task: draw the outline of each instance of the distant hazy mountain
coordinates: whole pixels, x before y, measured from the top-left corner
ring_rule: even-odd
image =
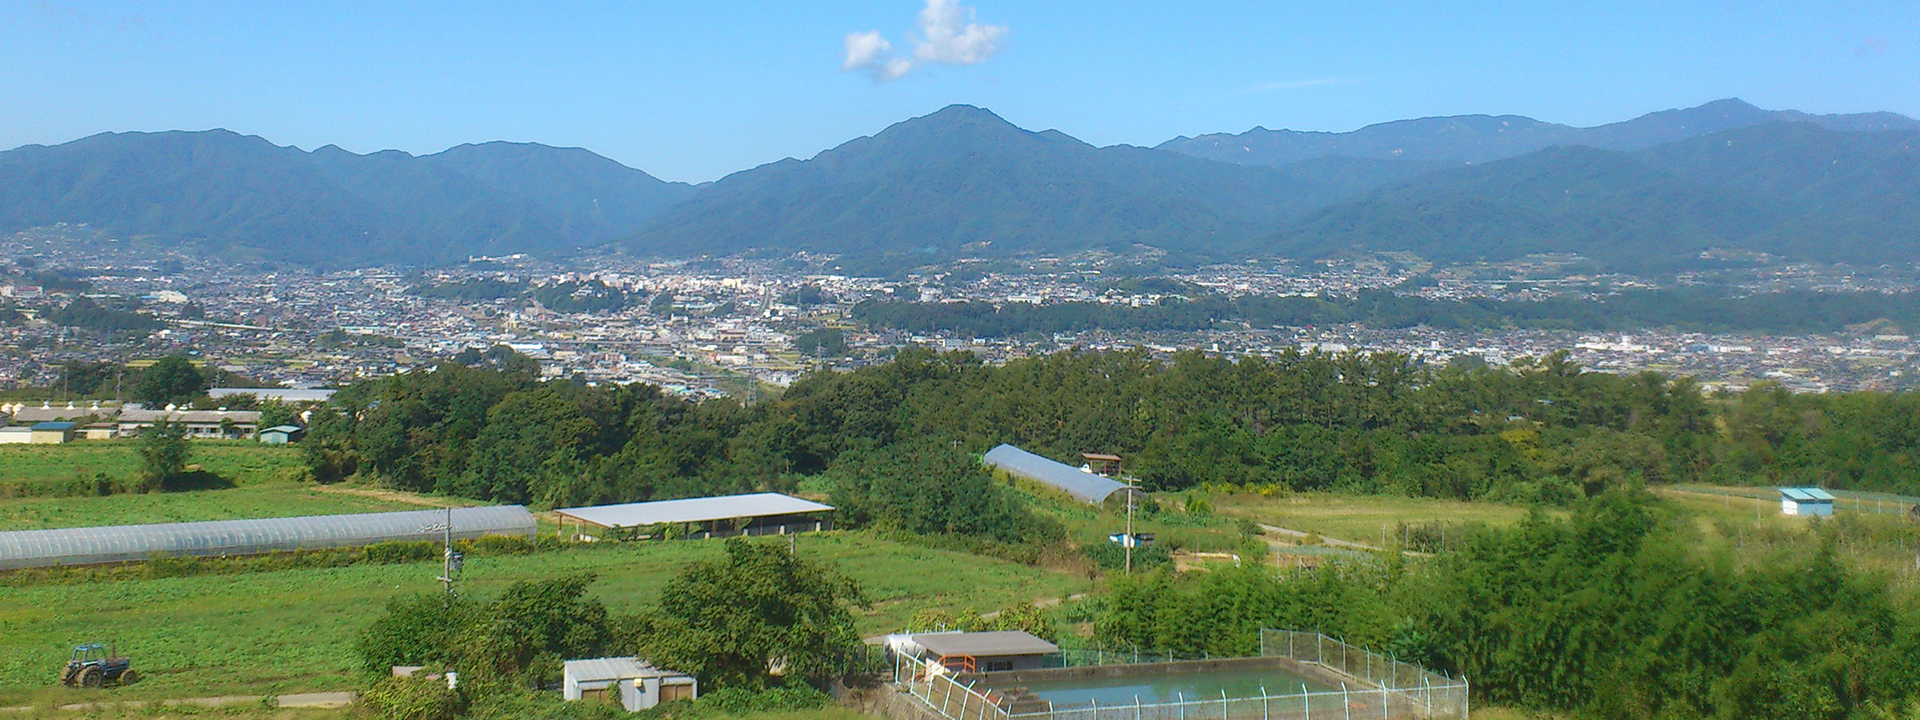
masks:
[[[1192,138],[1178,137],[1156,147],[1208,159],[1239,164],[1279,166],[1324,156],[1390,159],[1409,159],[1453,163],[1474,163],[1513,157],[1558,145],[1576,145],[1615,150],[1631,150],[1744,127],[1779,122],[1809,122],[1829,129],[1847,131],[1920,130],[1920,121],[1893,113],[1813,115],[1796,111],[1766,111],[1737,99],[1726,99],[1691,108],[1656,112],[1626,121],[1589,128],[1579,128],[1512,115],[1497,116],[1479,115],[1422,118],[1377,124],[1346,133],[1308,132],[1257,128],[1238,134],[1210,134]]]
[[[630,240],[635,249],[666,254],[723,254],[758,249],[840,252],[855,262],[933,260],[960,252],[988,255],[1127,247],[1138,244],[1207,254],[1262,235],[1277,225],[1357,192],[1435,169],[1431,164],[1331,157],[1287,168],[1247,168],[1132,146],[1097,148],[1056,131],[1033,132],[1017,128],[986,110],[958,104],[830,149],[809,160],[786,160],[729,175],[673,208]]]
[[[508,143],[465,145],[424,157],[393,151],[359,155],[329,146],[310,153],[225,131],[103,134],[56,146],[29,146],[0,153],[0,232],[62,222],[91,224],[123,237],[143,237],[229,256],[329,267],[459,260],[470,254],[555,251],[613,243],[640,253],[676,256],[805,250],[839,254],[848,270],[881,270],[963,256],[1008,256],[1150,246],[1195,258],[1272,254],[1316,258],[1356,250],[1411,250],[1438,261],[1505,259],[1533,252],[1576,252],[1623,270],[1658,270],[1694,263],[1707,248],[1761,250],[1791,257],[1878,263],[1920,261],[1920,123],[1892,114],[1821,116],[1758,109],[1732,99],[1585,130],[1509,116],[1434,118],[1381,125],[1346,134],[1252,132],[1270,165],[1221,162],[1167,150],[1122,146],[1096,148],[1057,131],[1027,132],[978,107],[952,106],[801,160],[778,161],[698,187],[665,182],[583,150]]]
[[[201,132],[107,133],[56,146],[28,146],[0,153],[0,232],[60,222],[87,223],[120,235],[191,246],[231,256],[270,259],[323,267],[452,260],[471,253],[554,250],[601,243],[628,234],[666,206],[692,193],[690,185],[664,182],[583,150],[501,143],[467,146],[420,158],[397,151],[358,155],[330,146],[310,153],[222,130]]]
[[[1327,207],[1246,250],[1317,258],[1351,249],[1410,250],[1439,261],[1502,260],[1537,252],[1577,252],[1623,270],[1661,270],[1696,263],[1700,251],[1712,248],[1759,250],[1794,257],[1865,263],[1920,261],[1920,131],[1837,132],[1809,123],[1770,123],[1664,144],[1632,153],[1581,147],[1555,147],[1504,160],[1432,173]]]

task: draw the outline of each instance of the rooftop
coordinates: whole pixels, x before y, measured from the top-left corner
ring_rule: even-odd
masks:
[[[683,674],[658,668],[632,657],[611,657],[563,661],[564,672],[578,682],[588,682],[640,678],[679,676]]]
[[[1836,497],[1822,489],[1816,487],[1798,488],[1790,488],[1784,487],[1779,489],[1784,498],[1799,502],[1832,502]]]
[[[752,494],[556,509],[557,514],[602,527],[641,527],[655,524],[701,522],[727,519],[789,515],[833,511],[831,506],[776,493]]]
[[[942,657],[964,655],[978,657],[985,656],[1038,655],[1058,653],[1058,646],[1023,631],[992,631],[984,632],[930,633],[912,635],[913,642]]]

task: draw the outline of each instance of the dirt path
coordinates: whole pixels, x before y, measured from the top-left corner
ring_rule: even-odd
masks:
[[[58,706],[61,711],[85,711],[94,709],[114,707],[127,708],[145,708],[150,706],[187,705],[206,707],[222,707],[259,704],[265,700],[264,696],[242,695],[138,701],[123,701],[88,703],[75,703]],[[274,706],[284,708],[338,709],[346,707],[354,701],[355,693],[345,691],[279,695]],[[0,712],[21,713],[33,713],[37,708],[29,707],[0,707]]]
[[[455,507],[465,507],[472,503],[460,499],[426,496],[408,492],[383,489],[351,487],[332,485],[316,485],[312,488],[318,492],[342,495],[348,495],[392,502],[436,508]]]

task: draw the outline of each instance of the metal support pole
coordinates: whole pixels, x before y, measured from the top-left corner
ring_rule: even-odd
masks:
[[[1269,704],[1268,693],[1264,685],[1261,686],[1262,706],[1262,720],[1269,720]]]
[[[1345,720],[1351,720],[1351,703],[1347,686],[1343,681],[1341,685],[1343,711]]]
[[[1305,684],[1303,682],[1302,686],[1303,712],[1306,720],[1311,720],[1311,699],[1312,695]]]
[[[1135,698],[1135,720],[1141,720],[1141,706],[1139,697],[1136,693]]]

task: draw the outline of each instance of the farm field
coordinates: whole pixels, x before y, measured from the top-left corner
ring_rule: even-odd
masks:
[[[121,480],[130,480],[139,473],[141,465],[138,440],[79,441],[60,445],[0,445],[0,483],[38,484],[60,482],[102,474]],[[192,454],[188,462],[200,465],[207,471],[240,485],[276,480],[293,480],[304,474],[302,455],[296,447],[272,446],[246,440],[191,440]]]
[[[1523,519],[1530,510],[1526,507],[1496,503],[1385,496],[1358,496],[1315,493],[1305,493],[1281,497],[1271,497],[1249,494],[1218,495],[1208,499],[1217,512],[1223,515],[1364,544],[1380,545],[1384,530],[1389,536],[1399,524],[1439,523],[1449,525],[1480,523],[1492,526],[1512,525]]]
[[[396,594],[438,591],[438,563],[413,563],[94,583],[33,585],[0,589],[0,705],[20,705],[47,691],[55,670],[73,643],[113,640],[133,656],[144,680],[135,686],[88,695],[59,692],[63,702],[349,689],[356,684],[352,647],[358,634]],[[901,544],[857,533],[832,532],[798,537],[799,553],[836,567],[862,584],[873,604],[855,612],[862,634],[895,630],[922,607],[992,609],[1018,601],[1058,597],[1085,590],[1091,583],[1079,577],[982,557]],[[637,612],[652,602],[661,586],[687,561],[720,556],[721,542],[686,542],[623,545],[469,560],[463,591],[482,597],[496,593],[512,582],[594,572],[600,577],[591,590],[616,614]]]
[[[126,493],[103,496],[50,496],[0,497],[0,531],[147,523],[179,522],[419,509],[423,506],[470,505],[473,501],[337,486],[321,486],[306,480],[299,450],[244,441],[193,441],[190,462],[230,483],[233,487],[160,493]],[[102,473],[125,481],[139,472],[138,443],[131,441],[93,441],[59,445],[0,445],[0,487],[65,482]]]
[[[1673,507],[1688,515],[1700,535],[1704,551],[1727,551],[1744,563],[1762,563],[1788,556],[1818,552],[1824,536],[1833,538],[1839,556],[1861,569],[1882,574],[1897,587],[1911,593],[1920,593],[1920,528],[1902,514],[1862,512],[1841,505],[1831,519],[1781,516],[1779,503],[1772,491],[1738,492],[1745,488],[1711,488],[1715,493],[1661,487],[1655,491]]]

